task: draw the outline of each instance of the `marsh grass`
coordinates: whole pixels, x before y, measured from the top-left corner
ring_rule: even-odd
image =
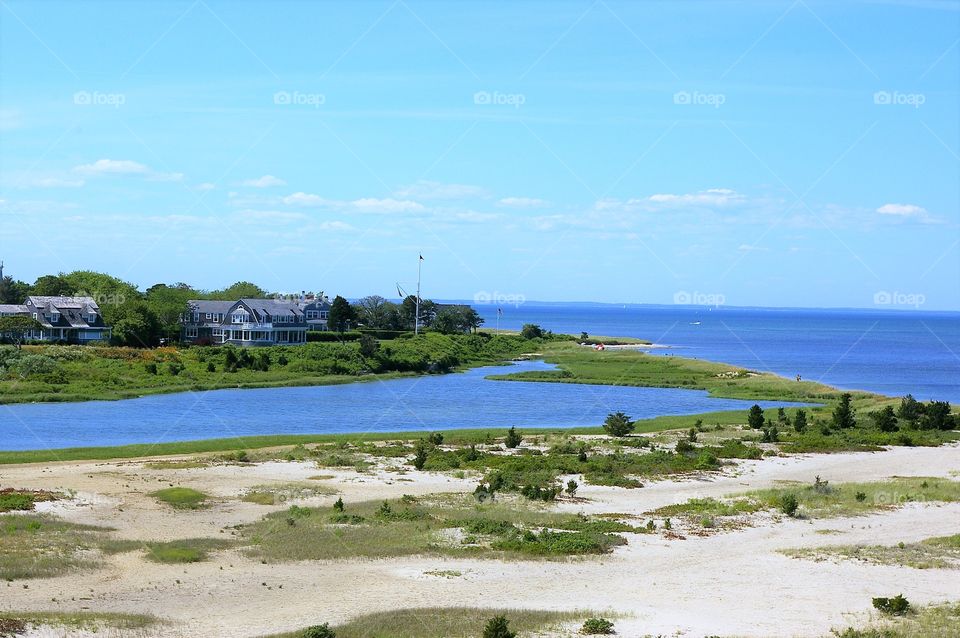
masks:
[[[921,477],[897,477],[885,481],[862,483],[825,484],[819,487],[813,484],[768,489],[749,492],[741,496],[751,499],[755,499],[772,509],[778,507],[785,495],[791,494],[796,497],[799,504],[798,516],[809,518],[830,518],[862,515],[885,509],[889,509],[909,503],[926,502],[955,502],[960,500],[960,482],[941,478]]]
[[[960,534],[950,536],[929,538],[916,543],[901,543],[893,546],[871,545],[849,545],[779,550],[786,556],[817,561],[832,560],[855,560],[874,564],[903,566],[919,569],[960,569]]]
[[[307,483],[284,483],[286,484],[254,486],[241,496],[241,501],[265,505],[273,505],[282,504],[288,501],[335,494],[336,490],[329,487]]]
[[[661,507],[650,513],[660,516],[725,517],[735,516],[753,513],[763,509],[763,505],[757,501],[749,499],[740,499],[725,501],[718,500],[711,498],[691,499],[684,503],[677,504]]]
[[[261,521],[241,528],[241,534],[252,556],[271,562],[352,558],[356,557],[379,558],[422,554],[503,558],[544,558],[607,553],[625,540],[617,533],[643,531],[618,521],[555,513],[517,499],[478,504],[471,497],[446,496],[418,498],[407,497],[390,501],[347,503],[342,513],[334,510],[296,507],[268,515]]]
[[[115,554],[142,550],[146,559],[152,562],[167,564],[193,563],[205,561],[212,552],[228,548],[236,544],[231,539],[207,538],[189,538],[165,542],[153,541],[119,540],[106,540],[101,542],[99,546],[103,554]]]
[[[176,509],[187,510],[199,509],[207,506],[208,495],[195,489],[183,487],[171,487],[152,492],[148,495],[155,498],[161,502],[165,503]]]
[[[566,611],[562,612],[521,609],[507,609],[456,607],[441,608],[412,608],[364,615],[332,628],[338,638],[475,638],[482,635],[484,626],[489,619],[498,615],[504,615],[509,621],[510,629],[524,636],[563,630],[564,625],[580,622],[594,614],[587,611]],[[299,638],[300,632],[273,635],[268,638]]]
[[[107,528],[67,523],[46,515],[25,514],[11,515],[0,515],[0,579],[9,580],[47,578],[83,569],[96,567],[100,564],[98,550]]]
[[[960,636],[960,603],[953,602],[944,604],[925,606],[910,612],[905,616],[883,618],[863,628],[833,629],[832,634],[839,638],[941,638]]]
[[[208,459],[198,459],[177,459],[152,461],[144,463],[144,468],[149,469],[160,470],[194,469],[208,467],[213,463]]]
[[[12,621],[23,625],[37,627],[61,627],[76,630],[84,630],[96,633],[107,628],[125,630],[131,630],[142,629],[159,624],[161,621],[154,616],[146,614],[132,614],[82,611],[74,612],[36,612],[0,611],[0,628],[5,621]]]

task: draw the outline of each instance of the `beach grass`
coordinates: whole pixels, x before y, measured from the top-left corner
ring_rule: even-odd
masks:
[[[0,579],[9,581],[27,579],[48,578],[79,570],[97,567],[100,563],[97,552],[108,528],[68,523],[46,515],[28,514],[0,514]]]
[[[277,505],[292,500],[306,499],[318,496],[331,495],[337,493],[334,489],[313,483],[282,483],[284,484],[254,486],[245,492],[241,497],[241,501],[265,505]]]
[[[31,627],[52,627],[98,633],[106,629],[129,630],[143,629],[159,624],[160,620],[154,616],[147,614],[133,614],[106,612],[80,611],[20,611],[2,610],[0,614],[0,636],[21,634]]]
[[[233,546],[235,542],[231,539],[219,538],[188,538],[164,542],[154,541],[114,540],[105,540],[100,543],[100,548],[103,553],[110,554],[124,553],[142,550],[146,559],[156,563],[169,564],[195,563],[204,561],[208,558],[210,553]]]
[[[188,510],[199,509],[206,506],[208,501],[208,495],[195,489],[184,487],[171,487],[152,492],[149,495],[155,498],[159,501],[167,504],[176,509]]]
[[[903,616],[887,617],[879,618],[863,627],[857,628],[834,629],[831,635],[834,638],[942,638],[960,636],[960,602],[924,606],[914,610]]]
[[[811,560],[818,562],[829,560],[839,561],[846,560],[864,562],[872,564],[902,566],[917,569],[960,569],[960,533],[950,536],[928,538],[916,543],[900,543],[896,545],[844,545],[804,548],[785,549],[779,551],[789,557]]]
[[[457,607],[427,607],[423,608],[410,608],[366,614],[331,628],[338,638],[473,638],[483,635],[483,629],[489,619],[502,615],[509,621],[509,629],[518,633],[522,637],[558,631],[593,615],[586,611],[553,611],[521,609]],[[304,635],[303,631],[272,635],[267,638],[299,638]]]
[[[615,546],[626,543],[617,533],[643,531],[618,521],[552,512],[544,507],[517,499],[501,499],[496,502],[479,504],[470,496],[436,495],[425,497],[346,503],[342,512],[333,508],[292,508],[268,515],[259,522],[241,527],[240,532],[251,556],[270,563],[310,560],[333,560],[351,558],[383,558],[414,555],[434,555],[537,559],[609,553]]]

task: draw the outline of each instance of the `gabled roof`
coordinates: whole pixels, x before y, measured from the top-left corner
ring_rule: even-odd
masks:
[[[191,311],[205,314],[209,313],[226,314],[238,302],[232,301],[208,300],[190,300],[186,303]]]
[[[26,305],[18,304],[0,304],[0,314],[21,314],[29,312]]]
[[[100,309],[94,298],[87,296],[36,296],[32,295],[27,298],[29,303],[37,307],[43,307],[50,306],[59,309],[76,309],[81,310],[88,306],[96,311]]]
[[[296,316],[302,315],[302,311],[296,302],[271,299],[261,299],[245,298],[240,300],[245,305],[262,318],[266,315],[275,316],[275,315],[288,314]]]

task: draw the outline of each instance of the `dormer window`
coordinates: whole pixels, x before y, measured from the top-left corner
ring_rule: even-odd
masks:
[[[97,319],[97,315],[95,313],[91,312],[92,313],[89,313],[87,318],[89,323],[91,324],[96,323]]]
[[[248,321],[248,315],[244,312],[239,312],[232,314],[232,323],[237,324],[244,323]]]
[[[59,322],[60,318],[60,313],[57,311],[53,311],[52,313],[51,311],[50,319],[51,323],[54,323]]]

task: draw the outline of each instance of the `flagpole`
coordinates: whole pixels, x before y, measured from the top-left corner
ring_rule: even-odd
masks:
[[[499,307],[497,310],[496,331],[497,336],[499,333],[499,326],[501,313],[501,309]]]
[[[420,254],[418,261],[418,278],[415,305],[415,335],[419,334],[419,329],[421,286],[421,273],[423,258]]]

